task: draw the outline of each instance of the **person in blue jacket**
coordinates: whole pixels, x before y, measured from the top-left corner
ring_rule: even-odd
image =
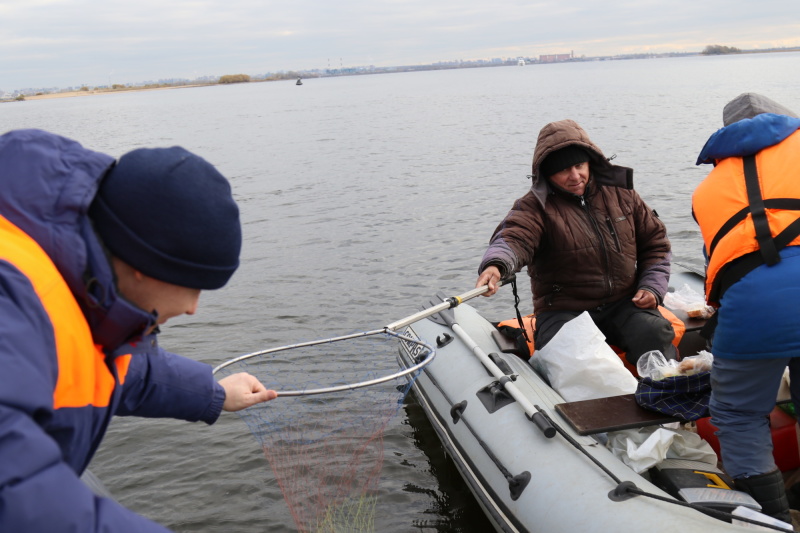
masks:
[[[0,136],[0,429],[0,531],[32,533],[70,531],[161,532],[166,529],[107,498],[98,497],[79,479],[94,455],[113,416],[169,417],[214,424],[222,410],[236,411],[277,397],[254,377],[243,372],[215,381],[210,366],[162,350],[157,343],[158,325],[177,315],[195,313],[201,291],[222,288],[238,267],[241,244],[239,213],[228,182],[210,163],[180,147],[136,149],[118,159],[85,148],[73,140],[39,130],[17,130]]]
[[[751,494],[762,507],[762,512],[791,524],[792,520],[783,477],[774,460],[769,420],[785,370],[789,367],[791,396],[796,408],[800,409],[800,214],[800,118],[786,107],[758,93],[744,93],[730,101],[723,109],[723,126],[709,138],[698,157],[697,164],[713,164],[713,169],[693,193],[693,213],[702,233],[707,260],[706,273],[706,300],[718,309],[711,348],[714,358],[711,374],[712,391],[709,404],[712,422],[718,429],[723,467],[734,480],[736,488]]]

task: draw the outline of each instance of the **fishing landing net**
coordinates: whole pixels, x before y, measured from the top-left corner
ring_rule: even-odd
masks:
[[[374,531],[378,485],[384,457],[383,434],[388,422],[397,412],[416,377],[434,356],[434,349],[423,342],[396,332],[388,328],[280,347],[237,357],[215,368],[213,372],[225,375],[245,371],[257,377],[267,388],[278,391],[278,398],[238,412],[260,444],[299,532],[343,532]],[[401,342],[415,357],[415,364],[398,372],[396,358]]]

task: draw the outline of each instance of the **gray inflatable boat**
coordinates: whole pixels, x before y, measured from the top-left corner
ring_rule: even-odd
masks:
[[[631,395],[568,403],[520,356],[503,351],[508,349],[495,326],[470,305],[454,301],[451,308],[405,327],[404,332],[437,348],[435,357],[413,384],[413,392],[459,472],[497,531],[546,533],[567,532],[652,533],[676,531],[706,533],[741,531],[754,527],[749,520],[761,520],[758,505],[749,495],[731,489],[723,472],[706,463],[670,459],[639,475],[603,444],[608,431],[667,423],[669,417],[641,409]],[[703,321],[689,319],[683,314],[687,327],[680,349],[682,354],[695,354],[706,345],[698,333]],[[687,283],[703,294],[702,275],[673,266],[671,289]],[[417,348],[401,346],[398,360],[402,369],[415,364]],[[429,306],[449,301],[440,294]]]

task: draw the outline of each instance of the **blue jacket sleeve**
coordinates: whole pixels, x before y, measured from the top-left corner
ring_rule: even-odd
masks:
[[[117,350],[117,353],[132,353],[131,362],[124,380],[122,400],[116,414],[124,416],[136,416],[156,418],[174,418],[191,422],[202,421],[212,425],[220,415],[225,398],[225,390],[214,380],[211,366],[163,350],[155,342],[155,334],[135,347],[127,346]]]
[[[62,460],[60,450],[54,441],[38,427],[31,417],[19,411],[2,406],[0,410],[0,524],[0,531],[35,533],[51,533],[81,531],[113,531],[123,533],[165,533],[169,530],[125,508],[111,499],[97,497]]]
[[[53,418],[53,392],[57,376],[57,366],[52,326],[28,280],[8,263],[0,262],[0,369],[0,453],[0,532],[52,533],[75,531],[103,531],[164,533],[166,529],[126,509],[112,500],[95,496],[66,462],[59,445],[42,427]]]

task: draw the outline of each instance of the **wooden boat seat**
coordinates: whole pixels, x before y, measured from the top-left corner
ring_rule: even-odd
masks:
[[[554,407],[559,414],[564,417],[578,434],[585,435],[664,424],[679,421],[679,419],[642,408],[635,400],[634,394],[628,394],[603,398],[556,404]]]

